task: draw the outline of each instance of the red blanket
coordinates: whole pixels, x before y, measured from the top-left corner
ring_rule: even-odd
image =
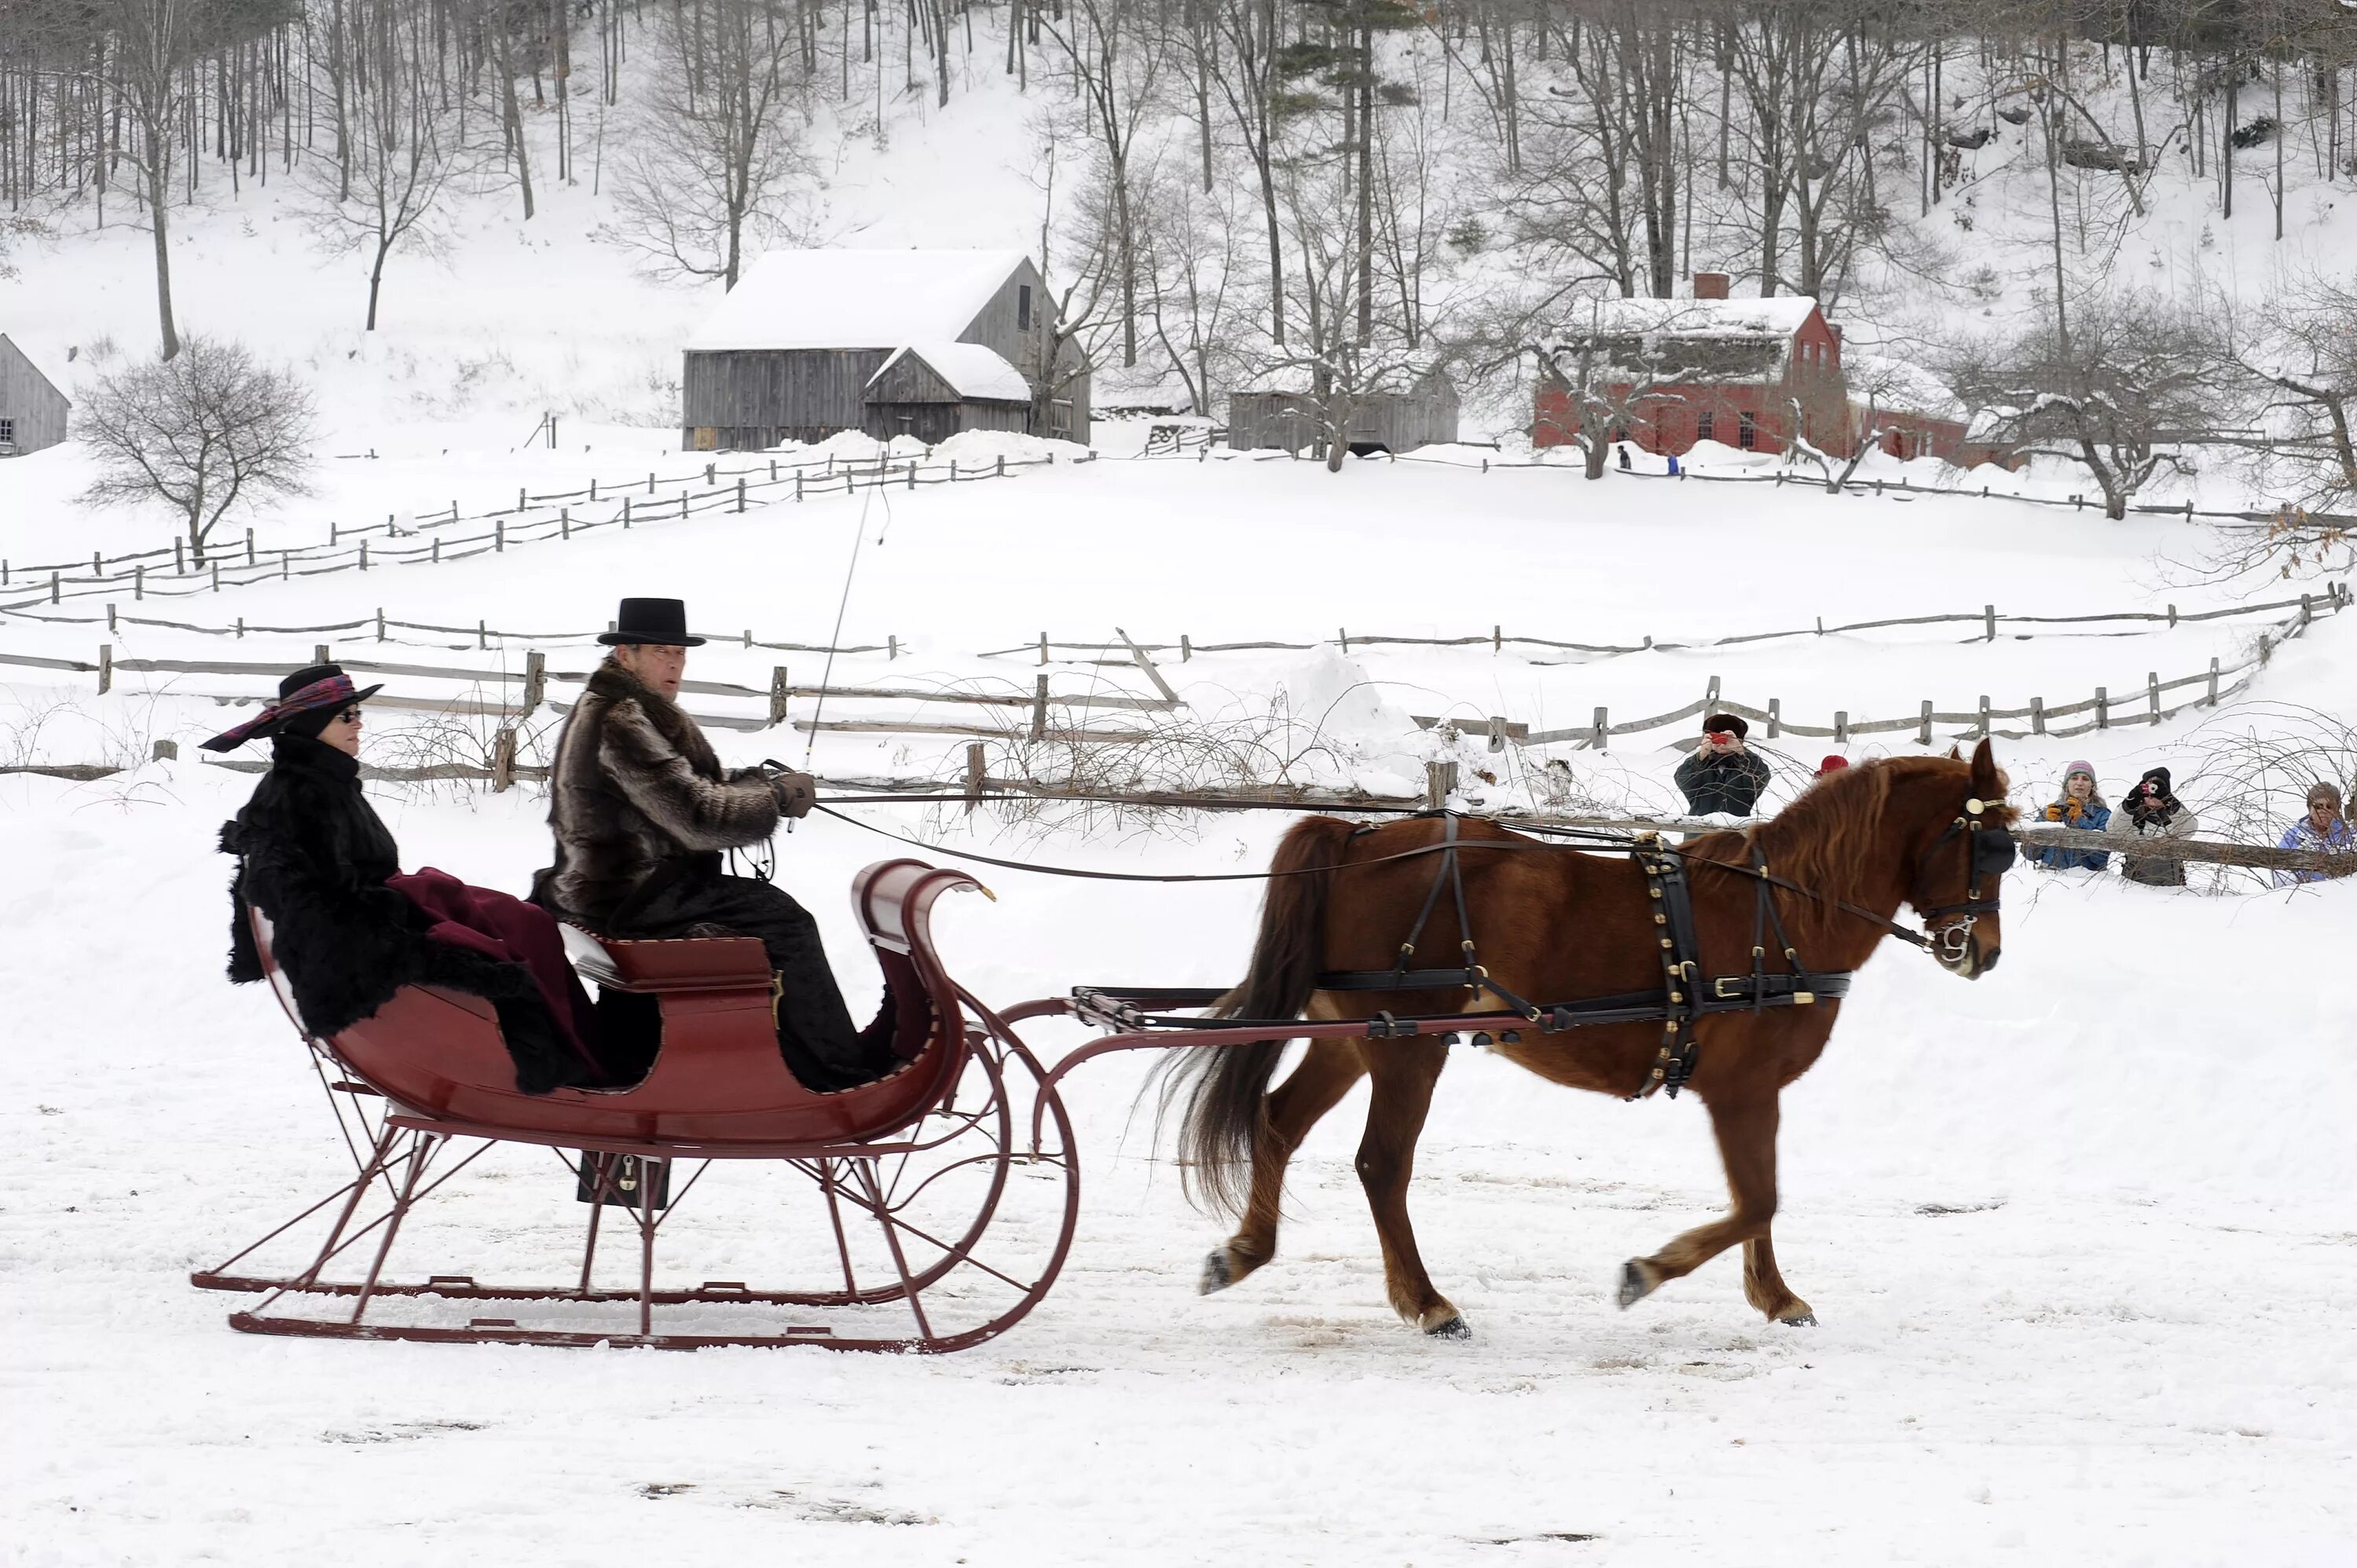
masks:
[[[562,938],[555,920],[544,909],[498,891],[473,886],[433,867],[422,867],[417,872],[394,875],[386,884],[403,893],[435,919],[427,938],[474,950],[498,961],[523,963],[533,976],[558,1031],[582,1059],[604,1073],[589,1043],[595,1038],[594,1011],[585,990],[564,953]]]

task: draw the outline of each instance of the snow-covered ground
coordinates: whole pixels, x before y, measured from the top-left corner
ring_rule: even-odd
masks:
[[[1717,1160],[1696,1106],[1576,1097],[1469,1050],[1451,1064],[1423,1144],[1413,1199],[1426,1256],[1476,1337],[1429,1344],[1391,1317],[1351,1160],[1361,1097],[1345,1101],[1296,1162],[1284,1255],[1233,1293],[1196,1298],[1195,1265],[1221,1229],[1189,1211],[1151,1144],[1135,1058],[1094,1064],[1071,1087],[1084,1183],[1081,1238],[1053,1294],[1010,1337],[941,1362],[786,1351],[665,1355],[319,1343],[239,1337],[186,1278],[332,1185],[346,1156],[274,1004],[221,981],[227,865],[210,845],[251,781],[200,764],[189,743],[228,723],[254,680],[121,673],[105,699],[87,675],[11,668],[0,681],[0,762],[141,762],[95,784],[0,776],[0,984],[12,1023],[0,1060],[1,1563],[105,1563],[771,1559],[834,1563],[2345,1563],[2357,1549],[2348,1321],[2357,1300],[2357,1058],[2327,970],[2357,936],[2357,886],[2217,897],[2025,871],[2010,879],[2005,967],[1971,987],[1894,950],[1867,968],[1825,1059],[1786,1099],[1780,1257],[1822,1326],[1771,1330],[1743,1303],[1732,1258],[1619,1314],[1613,1271],[1720,1205]],[[787,642],[899,640],[903,653],[838,659],[835,683],[1030,687],[1032,639],[1325,642],[1318,650],[1163,659],[1194,717],[1308,746],[1304,777],[1400,789],[1446,745],[1413,714],[1568,726],[1680,707],[1707,689],[1809,722],[2075,700],[2244,658],[2262,619],[2001,634],[1953,626],[1640,654],[1334,646],[1337,633],[1670,642],[1933,611],[2069,614],[2236,603],[2179,568],[2204,544],[2195,527],[1964,496],[1863,495],[1496,467],[1470,446],[1421,464],[1137,461],[1143,426],[1100,430],[1101,463],[522,545],[500,555],[117,606],[211,626],[395,619],[587,628],[623,593],[681,593],[697,621]],[[324,542],[331,527],[636,476],[698,473],[673,427],[678,345],[711,299],[632,277],[587,188],[554,186],[528,231],[496,190],[470,199],[450,272],[397,262],[380,333],[358,333],[362,280],[322,266],[265,189],[182,215],[174,259],[184,327],[234,335],[315,381],[328,433],[314,496],[254,521],[264,547]],[[945,900],[937,925],[952,969],[980,996],[1011,1002],[1082,982],[1225,983],[1244,960],[1256,894],[1249,883],[1143,888],[988,872],[1001,901]],[[1029,245],[1038,220],[1027,102],[979,72],[946,112],[839,161],[831,219],[866,244]],[[2353,631],[2334,618],[2278,651],[2249,703],[2075,739],[2001,746],[2024,804],[2083,755],[2115,787],[2157,760],[2179,764],[2224,730],[2297,730],[2300,707],[2345,712]],[[151,341],[147,236],[121,226],[23,252],[2,320],[104,368]],[[2333,245],[2330,188],[2295,188],[2283,247],[2260,201],[2226,224],[2173,172],[2118,253],[2176,285],[2226,276],[2244,293]],[[1098,838],[870,808],[877,823],[997,855],[1129,871],[1227,871],[1261,865],[1281,823],[1226,818]],[[519,890],[546,853],[539,799],[374,789],[405,859]],[[0,466],[0,557],[43,562],[162,544],[164,520],[74,508],[89,462],[65,446]],[[1972,261],[1991,270],[1921,314],[2018,307],[2036,287],[2043,189],[2010,132],[1971,165]],[[496,1155],[443,1265],[490,1272],[572,1235],[572,1182],[545,1155]],[[314,636],[230,638],[6,618],[0,653],[305,661]],[[1491,802],[1527,798],[1520,768],[1559,757],[1598,799],[1664,806],[1677,729],[1587,752],[1458,752]],[[839,890],[892,843],[818,818],[781,843],[780,878],[815,909],[852,994],[869,984]],[[814,752],[825,773],[950,777],[958,742],[830,734]],[[412,635],[328,639],[344,658],[513,667],[528,646]],[[2086,485],[2063,470],[1961,477],[1908,465],[1909,480],[2062,498]],[[714,642],[690,671],[765,690],[778,654]],[[1138,671],[1059,660],[1056,689],[1149,693]],[[796,735],[716,735],[731,761],[801,754]],[[2160,494],[2243,505],[2241,480],[2222,471]],[[1850,754],[1913,751],[1904,733]]]

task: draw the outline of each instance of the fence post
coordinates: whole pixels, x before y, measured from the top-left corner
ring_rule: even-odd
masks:
[[[1457,789],[1458,765],[1455,760],[1435,760],[1426,762],[1426,809],[1437,811],[1446,809],[1449,795]]]
[[[504,520],[495,521],[495,553],[504,553]]]
[[[1849,741],[1848,729],[1848,714],[1846,710],[1837,710],[1835,716],[1835,741],[1840,745],[1847,745]]]
[[[912,490],[917,487],[917,475],[918,464],[916,460],[911,459],[907,469],[906,481],[906,488]]]
[[[770,483],[775,484],[778,478],[777,468],[777,463],[774,458],[769,461],[769,479]]]
[[[2033,696],[2029,703],[2033,735],[2043,736],[2046,732],[2046,718],[2042,696]]]
[[[382,607],[378,607],[375,613],[376,640],[382,642],[386,640],[386,628],[384,613]]]
[[[1188,634],[1182,633],[1180,637],[1180,647],[1182,657],[1182,663],[1191,661],[1191,640]]]
[[[1705,701],[1706,708],[1716,704],[1719,702],[1721,692],[1721,678],[1714,676],[1709,678]]]
[[[2210,662],[2205,706],[2214,707],[2218,702],[2220,673],[2220,660],[2213,656]]]
[[[156,739],[151,748],[151,761],[177,761],[179,755],[178,743],[170,739]]]
[[[1502,753],[1507,747],[1507,718],[1503,715],[1491,715],[1489,721],[1489,738],[1488,750],[1492,753]]]
[[[1347,655],[1350,646],[1346,628],[1338,628],[1338,636],[1340,652]]]
[[[716,463],[707,463],[705,472],[705,480],[708,486],[716,482]]]
[[[743,647],[749,650],[753,644],[753,639],[749,628],[743,628],[741,635]]]
[[[2299,625],[2303,630],[2310,624],[2312,613],[2311,595],[2305,592],[2300,596],[2300,611]]]
[[[587,499],[593,504],[597,500],[597,480],[593,478],[588,484]]]
[[[545,656],[540,651],[535,650],[527,651],[522,709],[525,714],[535,713],[544,698],[545,683]]]
[[[2162,722],[2161,697],[2157,671],[2147,671],[2147,686],[2149,704],[2149,724],[2157,725]]]
[[[2258,647],[2259,662],[2264,667],[2270,661],[2272,650],[2272,640],[2269,633],[2262,632],[2259,637]]]
[[[1039,663],[1044,667],[1049,662],[1048,635],[1043,629],[1039,638]]]
[[[491,762],[491,786],[493,792],[503,792],[512,785],[513,778],[516,733],[512,727],[502,726],[495,735]]]
[[[256,555],[254,532],[251,527],[245,531],[245,542],[247,560],[250,566],[256,564]]]
[[[1501,624],[1493,624],[1492,636],[1493,654],[1501,652],[1502,645]]]
[[[440,551],[441,540],[437,537],[430,542],[430,560],[432,564],[438,564],[440,559]]]
[[[897,661],[899,650],[897,634],[888,634],[888,661]]]
[[[1978,707],[1978,735],[1982,739],[1989,738],[1991,735],[1990,700],[1987,694],[1984,693],[1979,695]]]
[[[2107,729],[2109,723],[2107,688],[2099,685],[2095,688],[2094,698],[2096,713],[2096,727],[2100,730]]]
[[[647,492],[651,497],[656,493],[656,477],[653,471],[649,471],[647,486]]]
[[[1036,677],[1034,698],[1031,715],[1030,738],[1037,740],[1045,737],[1049,693],[1049,676],[1043,673]]]
[[[488,650],[487,622],[479,618],[478,635],[479,639],[479,650]]]
[[[1985,605],[1984,609],[1985,633],[1985,640],[1992,642],[1996,639],[1996,617],[1993,605]]]
[[[621,522],[627,532],[631,526],[631,499],[626,495],[622,499]]]
[[[291,575],[291,551],[283,549],[281,553],[282,556],[282,580],[287,580]]]
[[[358,560],[359,570],[365,572],[368,568],[368,542],[364,538],[359,546]],[[219,578],[219,568],[217,561],[213,565],[213,575],[214,591],[218,593]]]
[[[964,813],[970,815],[974,812],[984,791],[986,776],[984,744],[977,741],[968,743],[965,755]]]
[[[2168,624],[2172,629],[2176,627],[2178,619],[2178,607],[2172,603],[2167,607]]]
[[[787,722],[790,692],[788,668],[784,666],[773,667],[769,697],[769,723],[772,728]]]
[[[794,499],[799,504],[803,500],[803,473],[798,468],[794,476]]]
[[[145,568],[144,564],[135,565],[135,600],[144,600],[144,577]]]
[[[236,619],[235,628],[235,635],[238,639],[242,639],[245,630],[242,616],[239,616]]]
[[[98,694],[104,695],[111,691],[113,676],[113,649],[111,644],[104,644],[100,648],[98,660]]]
[[[1768,703],[1768,737],[1771,739],[1778,738],[1781,735],[1781,698],[1770,698]]]
[[[569,542],[569,507],[560,508],[560,540]]]
[[[330,661],[330,646],[325,643],[315,645],[313,663],[323,664]]]
[[[184,575],[186,570],[183,541],[176,537],[174,541],[175,575]],[[334,527],[331,522],[331,532]]]
[[[520,486],[518,504],[516,510],[517,513],[521,514],[526,510],[527,501],[525,487]]]
[[[736,493],[736,510],[741,514],[746,509],[746,480],[740,477],[737,479]]]
[[[1006,467],[1006,456],[1002,454],[997,456],[996,464],[996,477],[1005,478]]]
[[[111,601],[107,606],[108,628],[110,635],[116,632],[116,605]]]
[[[1609,708],[1599,705],[1594,711],[1591,742],[1592,748],[1600,751],[1609,749]]]
[[[53,571],[51,575],[49,603],[57,604],[60,602],[60,581],[59,573]]]
[[[1933,703],[1927,699],[1921,703],[1918,740],[1920,745],[1929,746],[1932,743],[1932,732]]]

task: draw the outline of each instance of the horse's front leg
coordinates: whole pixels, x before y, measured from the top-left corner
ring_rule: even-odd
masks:
[[[1777,1205],[1776,1141],[1780,1117],[1779,1093],[1775,1088],[1739,1083],[1715,1087],[1707,1101],[1733,1200],[1727,1216],[1681,1234],[1656,1253],[1624,1263],[1617,1297],[1624,1309],[1670,1280],[1685,1275],[1731,1245],[1742,1243],[1746,1256],[1745,1287],[1748,1299],[1771,1319],[1794,1326],[1814,1322],[1809,1306],[1785,1285],[1774,1260],[1770,1229]]]
[[[1264,1124],[1254,1141],[1249,1200],[1235,1234],[1208,1255],[1198,1287],[1203,1294],[1225,1289],[1270,1261],[1275,1253],[1284,1184],[1290,1157],[1318,1121],[1335,1106],[1367,1070],[1357,1043],[1345,1039],[1312,1040],[1305,1055],[1283,1083],[1264,1099]],[[1319,1015],[1314,1002],[1310,1015]]]
[[[1415,1153],[1435,1086],[1448,1058],[1448,1046],[1434,1040],[1412,1039],[1365,1047],[1371,1072],[1371,1102],[1366,1128],[1356,1164],[1380,1238],[1390,1302],[1405,1320],[1433,1336],[1456,1338],[1470,1335],[1460,1313],[1433,1286],[1421,1261],[1405,1203],[1413,1172]]]

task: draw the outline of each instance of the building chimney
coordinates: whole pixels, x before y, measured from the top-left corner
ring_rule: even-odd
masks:
[[[1693,296],[1698,300],[1709,299],[1724,300],[1728,298],[1731,282],[1730,274],[1723,272],[1696,272],[1693,278]]]

